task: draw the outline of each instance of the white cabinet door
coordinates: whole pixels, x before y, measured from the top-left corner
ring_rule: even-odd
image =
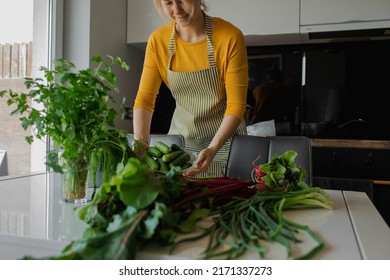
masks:
[[[370,21],[378,21],[390,19],[390,0],[309,0],[301,0],[301,25],[327,24],[344,23],[352,23]]]
[[[386,31],[390,26],[390,0],[301,0],[301,7],[300,30],[303,43],[324,42],[332,42],[350,40],[385,39],[388,39],[388,31]],[[339,31],[343,32],[346,31],[351,31],[347,37],[342,37],[345,35],[335,34]],[[360,32],[360,30],[371,30],[371,32]]]
[[[164,24],[164,22],[154,7],[153,0],[128,0],[127,13],[127,43],[142,43],[147,42],[148,38],[153,31]]]
[[[275,35],[287,35],[278,38],[283,43],[290,41],[290,35],[293,34],[294,38],[299,34],[299,0],[245,0],[241,1],[233,0],[207,0],[206,3],[209,8],[208,14],[225,19],[240,28],[244,34],[249,38],[256,37],[252,44],[257,44],[257,37],[261,36],[261,44],[264,44],[264,38]],[[154,10],[153,0],[128,0],[127,39],[127,43],[135,43],[146,42],[152,31],[164,24],[157,11]],[[290,43],[297,43],[292,41]]]
[[[245,0],[241,1],[233,0],[208,0],[209,14],[215,16],[223,18],[229,21],[241,29],[244,35],[260,35],[283,34],[299,33],[299,0]]]

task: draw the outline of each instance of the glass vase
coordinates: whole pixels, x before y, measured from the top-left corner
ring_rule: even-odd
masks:
[[[87,191],[88,185],[88,164],[82,161],[75,164],[74,162],[70,163],[65,160],[63,165],[62,182],[62,189],[63,201],[68,203],[72,203],[76,204],[85,203],[88,201]]]

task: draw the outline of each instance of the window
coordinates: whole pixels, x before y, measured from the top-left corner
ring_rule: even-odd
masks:
[[[25,77],[39,77],[41,74],[39,70],[39,66],[48,66],[53,53],[51,46],[53,25],[52,24],[55,20],[55,10],[60,0],[0,0],[1,5],[0,16],[0,57],[0,90],[9,89],[19,92],[26,92],[27,90],[24,84]],[[33,172],[46,171],[45,159],[46,149],[48,142],[36,140],[31,146],[25,141],[25,137],[35,132],[29,130],[25,131],[21,126],[21,124],[17,116],[11,116],[10,114],[14,107],[9,107],[6,103],[5,97],[0,102],[0,150],[5,151],[5,155],[2,160],[7,169],[1,173],[4,175],[16,176]]]

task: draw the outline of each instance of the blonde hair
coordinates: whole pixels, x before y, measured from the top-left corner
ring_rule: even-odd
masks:
[[[157,10],[161,18],[165,21],[167,21],[167,17],[163,10],[161,0],[153,0],[154,2],[155,9]],[[208,10],[208,6],[206,5],[204,0],[200,0],[200,5],[202,10],[206,12]],[[195,0],[184,0],[182,1],[188,2],[192,2]]]

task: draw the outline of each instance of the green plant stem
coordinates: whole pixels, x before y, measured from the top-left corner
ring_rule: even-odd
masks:
[[[323,197],[324,191],[317,188],[304,188],[306,189],[288,192],[276,192],[261,193],[253,196],[245,200],[234,200],[224,206],[219,210],[220,214],[213,225],[208,231],[210,235],[209,241],[203,256],[205,259],[226,257],[227,259],[238,258],[248,250],[258,253],[260,257],[264,257],[266,250],[261,244],[261,240],[270,242],[274,241],[281,244],[286,250],[287,258],[292,258],[291,242],[296,243],[302,242],[295,235],[300,231],[304,231],[318,244],[304,255],[296,256],[297,259],[305,259],[313,257],[317,252],[323,248],[323,243],[308,227],[290,221],[284,218],[283,211],[289,208],[298,207],[320,207],[328,209],[332,205],[330,201]],[[225,246],[230,248],[221,250]]]

